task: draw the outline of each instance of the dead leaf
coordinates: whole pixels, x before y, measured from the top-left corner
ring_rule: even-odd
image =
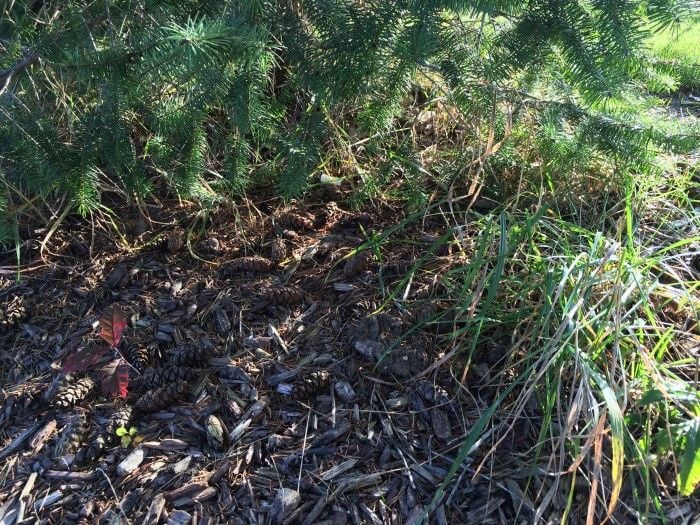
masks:
[[[126,326],[126,321],[123,313],[119,306],[115,306],[108,309],[99,321],[100,331],[100,337],[108,343],[112,347],[118,346]]]
[[[91,345],[80,348],[75,352],[66,358],[63,365],[62,370],[65,374],[76,372],[80,372],[92,370],[98,365],[104,361],[110,356],[111,352],[109,348],[102,346]]]

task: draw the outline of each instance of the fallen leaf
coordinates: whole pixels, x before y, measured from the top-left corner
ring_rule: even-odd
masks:
[[[124,314],[119,306],[115,306],[108,309],[99,321],[100,329],[100,337],[108,343],[112,347],[118,346],[126,326],[126,322]]]
[[[126,398],[128,390],[129,380],[129,365],[122,359],[116,359],[100,370],[102,377],[101,376],[102,387],[104,392],[118,397]]]
[[[112,353],[108,347],[91,345],[79,349],[67,357],[63,364],[62,371],[65,373],[79,372],[92,370],[97,365],[104,361]]]

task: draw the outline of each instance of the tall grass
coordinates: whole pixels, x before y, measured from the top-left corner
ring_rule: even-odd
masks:
[[[521,475],[521,488],[532,507],[520,509],[524,517],[599,522],[606,518],[662,521],[679,498],[690,495],[700,482],[700,392],[698,380],[700,299],[699,274],[688,267],[692,246],[700,243],[700,216],[692,209],[697,203],[685,198],[691,180],[687,174],[676,181],[681,191],[668,191],[668,185],[638,184],[629,178],[614,218],[601,216],[596,227],[584,227],[576,220],[565,220],[543,204],[531,209],[506,209],[499,214],[481,215],[466,225],[457,213],[452,218],[452,231],[464,233],[465,262],[440,273],[441,294],[428,298],[427,304],[443,305],[418,326],[424,329],[449,320],[451,328],[442,343],[454,368],[463,368],[463,377],[488,403],[466,435],[450,473],[437,490],[433,502],[436,506],[454,486],[468,463],[498,481]],[[409,310],[422,308],[426,303],[401,299],[407,286],[423,273],[434,275],[425,256],[386,298]],[[526,437],[523,448],[503,450],[515,432]],[[494,333],[505,339],[494,349]],[[462,385],[455,383],[455,397],[461,397]],[[492,353],[501,349],[494,365]]]

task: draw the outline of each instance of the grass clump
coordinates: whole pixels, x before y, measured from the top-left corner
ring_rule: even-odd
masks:
[[[455,398],[462,398],[465,417],[471,421],[451,472],[438,489],[433,502],[438,505],[466,472],[491,476],[495,488],[515,476],[521,489],[520,513],[526,519],[553,519],[601,522],[608,516],[613,522],[661,520],[700,485],[700,392],[697,381],[700,323],[699,272],[688,265],[700,240],[700,218],[686,202],[658,186],[628,184],[614,228],[603,215],[595,228],[562,218],[543,203],[530,211],[509,208],[498,215],[483,215],[466,225],[472,234],[462,246],[466,261],[439,274],[440,292],[428,300],[442,308],[423,322],[425,327],[449,323],[442,347],[448,348]],[[408,280],[403,281],[392,297],[404,297],[405,287],[422,273],[434,274],[419,262]],[[455,214],[451,227],[458,232],[466,227]],[[403,304],[409,310],[425,304],[408,301]]]

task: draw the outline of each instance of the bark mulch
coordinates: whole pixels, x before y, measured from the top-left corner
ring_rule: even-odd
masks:
[[[441,306],[435,295],[439,275],[459,262],[459,254],[437,253],[430,255],[421,273],[406,281],[411,266],[446,229],[445,223],[433,218],[414,222],[376,246],[371,239],[402,221],[404,214],[385,203],[369,213],[357,213],[326,198],[284,208],[272,199],[258,206],[225,207],[207,217],[206,231],[182,208],[168,214],[159,206],[124,211],[125,246],[109,228],[66,223],[51,238],[40,257],[36,241],[25,247],[26,266],[36,268],[17,282],[10,273],[1,275],[0,517],[3,523],[221,523],[270,524],[419,523],[453,464],[466,434],[489,402],[458,379],[464,368],[452,361],[433,366],[448,350],[444,326],[424,322]],[[515,483],[494,480],[487,469],[476,476],[474,457],[462,464],[429,518],[431,523],[507,523],[528,518],[528,505]],[[106,308],[117,306],[129,321],[118,350],[129,364],[130,380],[126,400],[105,395],[90,373],[63,374],[62,362],[77,349],[98,342],[98,321]],[[389,295],[401,281],[404,285],[396,298]]]

